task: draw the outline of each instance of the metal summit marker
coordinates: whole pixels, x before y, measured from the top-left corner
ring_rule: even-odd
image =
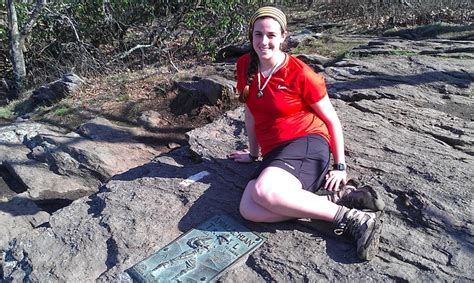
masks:
[[[220,214],[213,217],[178,238],[149,257],[124,272],[135,282],[206,282],[213,281],[223,271],[245,255],[253,251],[264,242],[263,238],[250,231],[244,226],[228,216]],[[120,282],[129,281],[124,279],[125,274],[122,274]]]

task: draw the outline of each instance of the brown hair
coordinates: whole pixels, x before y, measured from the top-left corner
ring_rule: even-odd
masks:
[[[280,23],[281,29],[282,34],[287,31],[286,28],[286,24],[284,28],[278,19],[273,18],[275,17],[264,15],[266,16],[262,16],[252,19],[251,25],[249,27],[250,52],[249,51],[250,57],[250,61],[247,70],[247,78],[246,85],[243,90],[239,94],[239,102],[245,103],[249,94],[249,88],[255,77],[255,74],[258,68],[259,59],[257,54],[253,47],[253,32],[254,24],[257,19],[264,18],[272,18],[276,20]],[[287,46],[286,41],[280,46],[281,50],[285,50]]]

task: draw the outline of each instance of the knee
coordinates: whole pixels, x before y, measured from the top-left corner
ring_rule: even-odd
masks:
[[[254,222],[263,222],[263,220],[258,210],[259,210],[259,204],[253,199],[252,194],[254,193],[252,193],[255,189],[255,181],[253,180],[248,184],[240,202],[239,209],[239,211],[242,217],[247,220]]]
[[[272,189],[272,185],[268,182],[264,181],[257,181],[255,184],[255,188],[252,193],[252,199],[256,202],[265,207],[272,206],[276,204],[278,199],[276,192]]]

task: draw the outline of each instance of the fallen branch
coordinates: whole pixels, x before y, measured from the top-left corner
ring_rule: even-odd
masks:
[[[176,67],[171,58],[169,58],[169,60],[174,69],[178,72],[179,72],[179,69]]]
[[[74,25],[74,24],[70,18],[64,15],[61,15],[61,17],[66,19],[70,24],[74,32],[76,38],[78,42],[82,43],[81,39],[80,38]]]
[[[123,59],[128,56],[136,50],[138,49],[149,48],[154,46],[155,45],[154,41],[152,44],[149,44],[145,45],[139,44],[127,51],[121,54],[117,59]]]

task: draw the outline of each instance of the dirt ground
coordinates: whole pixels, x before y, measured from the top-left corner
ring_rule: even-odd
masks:
[[[177,70],[173,67],[149,68],[138,71],[106,75],[94,78],[85,78],[86,84],[71,96],[50,107],[38,109],[32,119],[53,124],[73,130],[83,123],[97,116],[101,116],[122,126],[139,127],[144,128],[136,139],[149,145],[160,151],[164,152],[187,143],[185,133],[194,128],[202,126],[211,122],[227,111],[240,106],[235,93],[224,93],[222,99],[218,101],[216,105],[194,105],[193,109],[181,115],[175,115],[170,110],[170,104],[176,97],[178,92],[174,82],[190,80],[195,76],[204,77],[208,75],[219,75],[234,81],[234,64],[209,64],[204,65],[190,64]],[[150,110],[157,112],[159,118],[154,120],[154,128],[146,127],[140,122],[140,117],[144,112]]]

